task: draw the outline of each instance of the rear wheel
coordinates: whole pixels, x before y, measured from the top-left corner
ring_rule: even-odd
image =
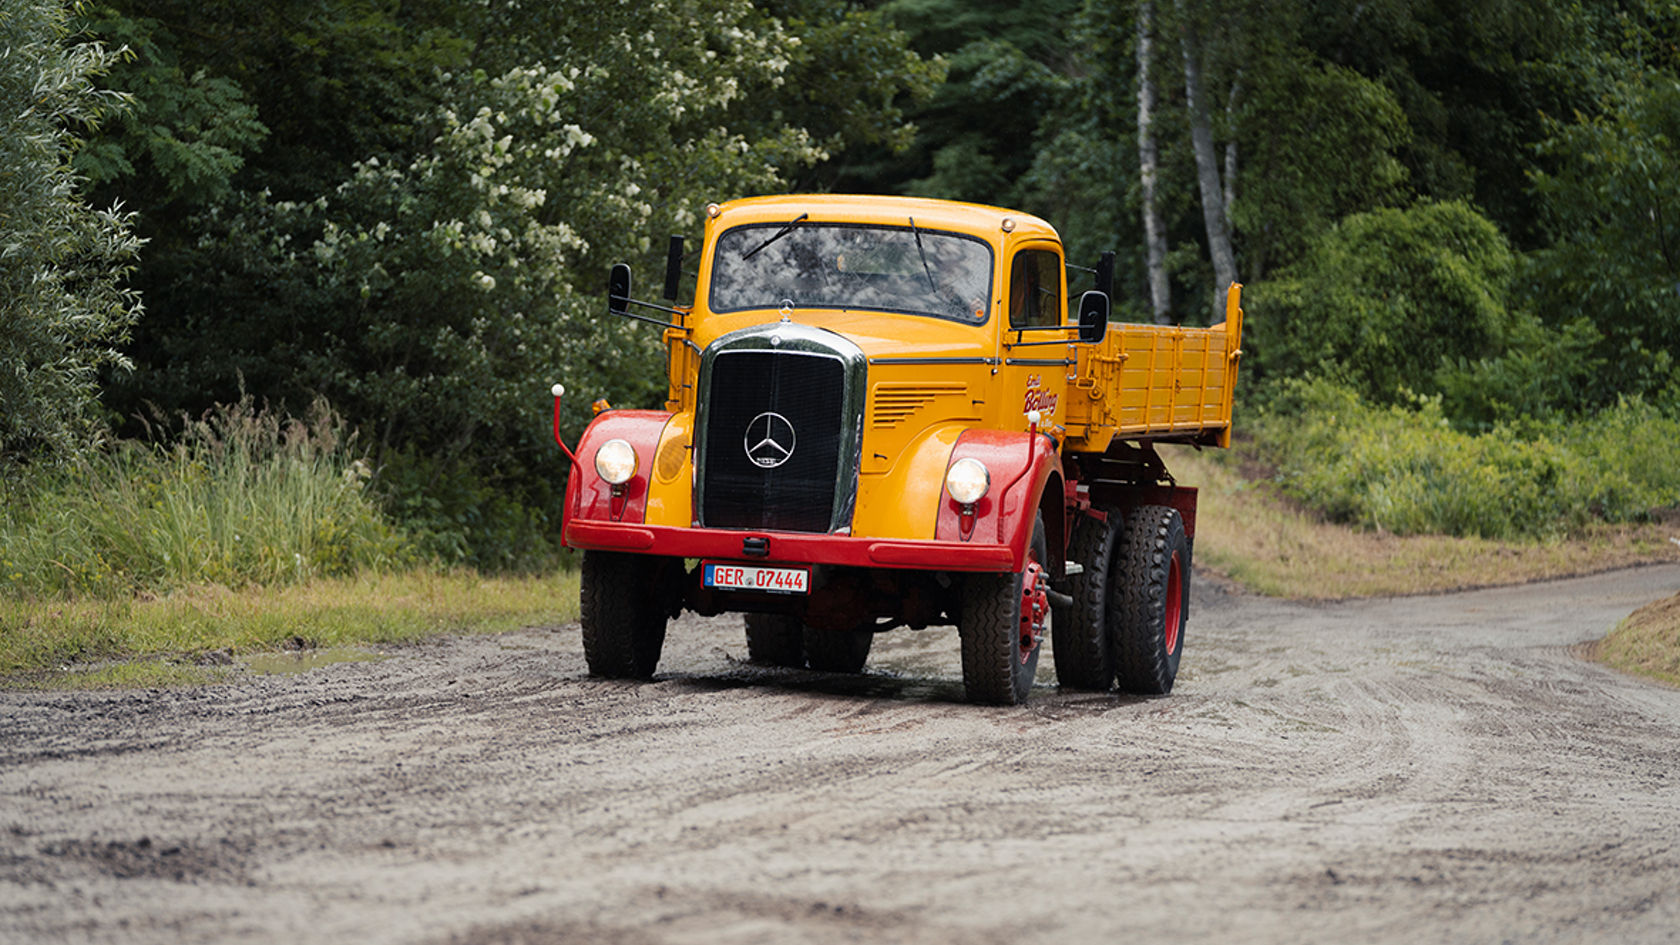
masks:
[[[1165,506],[1143,506],[1136,509],[1127,522],[1117,556],[1108,620],[1119,688],[1124,691],[1145,694],[1163,694],[1171,691],[1180,664],[1189,605],[1190,549],[1182,520],[1176,510]]]
[[[962,593],[960,630],[964,684],[970,702],[1011,705],[1025,701],[1030,691],[1050,616],[1048,597],[1048,578],[1043,566],[1048,556],[1042,515],[1037,519],[1022,572],[1010,574],[971,574],[966,578]]]
[[[1053,607],[1052,650],[1059,684],[1066,689],[1107,691],[1114,682],[1114,661],[1107,628],[1107,612],[1114,548],[1123,524],[1118,509],[1108,509],[1105,521],[1084,515],[1076,522],[1068,551],[1068,561],[1082,566],[1082,572],[1069,579],[1068,591],[1073,600],[1072,607]]]
[[[647,679],[652,677],[659,659],[670,613],[665,603],[674,589],[668,585],[673,570],[666,559],[651,556],[599,551],[585,551],[581,568],[580,617],[584,652],[590,675],[611,678]]]
[[[854,674],[858,673],[864,668],[875,634],[868,630],[830,631],[805,627],[803,635],[803,642],[808,664],[811,669],[827,672]]]
[[[783,614],[747,613],[744,618],[749,660],[759,664],[797,668],[805,666],[804,642],[801,623],[797,618]]]

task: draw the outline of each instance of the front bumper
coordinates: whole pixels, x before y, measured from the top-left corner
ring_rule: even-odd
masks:
[[[809,533],[742,531],[587,521],[567,521],[563,535],[564,545],[578,549],[646,553],[673,557],[925,570],[976,572],[1011,572],[1021,568],[1013,550],[1007,544],[875,538]]]

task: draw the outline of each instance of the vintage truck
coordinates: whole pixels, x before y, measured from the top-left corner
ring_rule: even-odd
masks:
[[[686,608],[706,615],[743,612],[750,659],[840,673],[861,671],[875,634],[891,629],[956,625],[966,694],[975,703],[1014,704],[1026,699],[1047,637],[1062,687],[1166,694],[1173,685],[1185,641],[1197,491],[1173,482],[1154,446],[1164,442],[1228,446],[1241,337],[1240,285],[1229,289],[1224,322],[1205,328],[1109,323],[1112,255],[1090,270],[1095,288],[1074,296],[1059,234],[1042,219],[1012,210],[945,201],[881,196],[795,195],[744,199],[707,206],[692,305],[675,306],[684,255],[681,238],[672,237],[663,305],[633,299],[629,267],[615,266],[609,283],[609,312],[664,325],[669,387],[664,410],[606,409],[580,435],[567,485],[562,541],[582,553],[581,624],[587,667],[596,676],[646,679],[655,673],[669,620]],[[559,439],[561,386],[555,384],[555,437]]]

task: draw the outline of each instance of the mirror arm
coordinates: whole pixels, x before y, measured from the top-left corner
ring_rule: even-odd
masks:
[[[612,313],[620,316],[680,330],[684,327],[680,324],[634,313],[627,310],[625,311]],[[624,299],[626,303],[645,307],[679,316],[685,314],[680,310],[632,299]]]

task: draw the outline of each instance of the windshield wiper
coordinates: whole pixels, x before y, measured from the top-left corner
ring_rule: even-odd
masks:
[[[920,232],[915,223],[913,217],[909,217],[909,221],[923,268],[929,282],[930,288],[937,296],[939,291],[929,266]]]
[[[800,223],[809,218],[809,212],[802,214],[786,224],[774,234],[751,250],[742,255],[742,260],[749,259],[768,246],[788,234]]]

